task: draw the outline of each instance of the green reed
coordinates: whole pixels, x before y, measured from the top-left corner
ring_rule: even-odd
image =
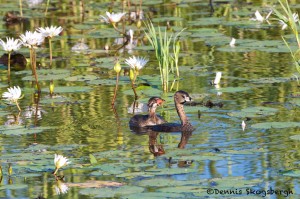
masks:
[[[178,59],[179,59],[180,45],[178,38],[181,33],[184,29],[182,30],[174,36],[174,34],[168,34],[166,29],[163,33],[159,27],[156,29],[152,23],[153,22],[148,22],[150,23],[145,23],[147,30],[147,32],[145,31],[146,36],[149,41],[154,49],[155,50],[155,54],[159,65],[162,88],[164,92],[167,92],[169,88],[169,75],[171,74],[175,74],[175,68],[176,70],[176,77],[179,78]],[[171,46],[172,43],[172,47],[172,51],[170,50]]]
[[[298,14],[291,11],[290,6],[288,2],[288,0],[284,0],[284,2],[280,0],[278,0],[282,9],[282,11],[281,11],[274,9],[275,15],[277,16],[277,20],[281,23],[282,27],[282,29],[289,28],[294,36],[297,42],[298,47],[295,51],[291,48],[290,44],[284,36],[282,36],[282,38],[285,44],[288,48],[290,52],[294,62],[296,66],[297,71],[300,73],[300,48],[299,31],[298,29],[300,25],[299,18]]]

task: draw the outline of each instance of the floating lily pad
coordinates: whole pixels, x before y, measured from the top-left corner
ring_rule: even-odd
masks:
[[[111,163],[112,164],[107,164],[97,165],[92,168],[97,168],[101,170],[93,172],[92,171],[91,175],[98,175],[96,174],[105,175],[115,175],[123,173],[126,168],[126,167]]]
[[[221,24],[224,20],[222,18],[216,17],[202,17],[197,20],[195,21],[190,21],[187,23],[191,26],[200,26],[211,25],[209,26],[213,25],[217,25]]]
[[[75,103],[72,99],[67,97],[61,96],[57,96],[53,98],[49,98],[51,97],[41,99],[40,102],[42,104],[56,104],[71,103]]]
[[[224,151],[225,153],[232,154],[246,154],[244,155],[251,154],[262,153],[267,152],[266,150],[262,148],[257,148],[259,149],[252,149],[236,150],[228,150]]]
[[[227,88],[222,88],[214,89],[213,92],[228,92],[230,93],[241,92],[250,90],[250,87],[225,87]]]
[[[40,133],[46,130],[53,129],[53,127],[38,127],[28,128],[21,126],[0,126],[0,134],[13,135],[24,135],[29,134]]]
[[[294,135],[289,137],[291,138],[291,139],[300,141],[300,135]]]
[[[294,169],[296,170],[292,170],[283,172],[283,175],[286,176],[296,177],[300,177],[300,170],[298,169]]]
[[[297,105],[295,106],[300,106],[300,98],[294,98],[289,101],[291,104]]]
[[[149,172],[154,175],[168,175],[179,174],[183,174],[197,172],[197,169],[187,168],[163,168],[159,169],[150,169],[145,171],[148,172]]]
[[[249,118],[256,117],[262,117],[266,116],[275,115],[278,110],[278,109],[267,107],[260,106],[256,107],[251,107],[245,108],[240,111],[232,112],[228,113],[229,116],[245,118],[246,117],[251,117]]]
[[[94,75],[75,75],[77,76],[73,76],[65,78],[66,81],[77,81],[81,82],[90,81],[97,79],[98,77]]]
[[[203,191],[203,187],[198,186],[194,185],[195,186],[176,186],[176,189],[175,187],[171,187],[161,188],[156,191],[162,192],[173,193],[196,193],[201,191],[202,189]]]
[[[9,184],[5,185],[1,185],[0,187],[0,190],[4,190],[7,189],[12,190],[23,189],[27,189],[28,187],[28,185],[26,184]]]
[[[92,25],[84,24],[76,24],[72,27],[79,30],[90,30],[94,27]]]
[[[153,174],[146,172],[132,172],[128,173],[121,173],[117,175],[116,176],[116,177],[125,178],[129,179],[137,177],[152,177],[153,175]]]
[[[280,128],[289,128],[300,127],[300,122],[265,122],[261,123],[254,124],[250,127],[254,128],[259,129],[263,129]]]
[[[108,181],[88,180],[90,181],[88,181],[81,183],[66,183],[68,187],[72,187],[89,188],[97,188],[108,187],[123,186],[123,184],[118,182]]]
[[[53,80],[64,79],[69,76],[70,76],[70,71],[65,69],[40,69],[42,70],[37,70],[38,80]],[[32,76],[32,71],[27,70],[25,71],[20,71],[15,73],[18,74],[22,74],[29,75],[24,77],[23,76],[22,80],[27,81],[34,81],[35,79],[33,75]]]
[[[218,178],[212,179],[210,180],[210,184],[213,182],[219,189],[228,188],[238,188],[251,187],[256,185],[262,182],[262,180],[261,179],[257,179],[247,180],[242,177],[225,177],[223,178]]]
[[[116,85],[116,80],[114,79],[98,79],[100,78],[92,80],[91,81],[87,81],[86,83],[94,85]],[[130,81],[128,77],[120,77],[118,84],[121,85],[131,84],[130,83]]]
[[[157,178],[157,177],[155,178],[145,179],[138,182],[137,184],[138,186],[147,187],[166,187],[170,186],[170,187],[186,185],[190,185],[199,184],[205,181],[203,180],[186,180],[186,181],[171,179],[173,178]]]
[[[88,86],[68,86],[64,87],[55,87],[55,88],[54,92],[57,93],[71,93],[84,92],[88,92],[92,90],[94,88],[92,88]],[[48,93],[50,92],[48,88],[44,88],[43,87],[42,92],[46,92]]]
[[[128,195],[126,195],[120,198],[129,199],[129,198],[132,199],[157,199],[157,198],[161,199],[178,198],[185,198],[185,195],[178,193],[166,193],[160,192],[162,193],[156,192],[147,192],[143,193],[136,193]]]
[[[269,77],[271,78],[267,78],[253,79],[249,81],[252,83],[259,84],[278,83],[286,82],[291,80],[290,78],[286,77]]]
[[[154,96],[160,96],[162,94],[162,90],[157,89],[150,86],[141,86],[136,88],[137,95],[141,95]],[[127,95],[134,95],[134,91],[131,89],[123,91],[124,94]]]
[[[144,191],[144,188],[135,186],[121,186],[123,187],[109,188],[111,187],[97,188],[98,189],[93,188],[89,188],[81,189],[79,192],[80,194],[85,195],[91,196],[99,198],[104,197],[102,198],[115,197],[119,197],[123,195],[126,195],[136,193],[140,193]]]

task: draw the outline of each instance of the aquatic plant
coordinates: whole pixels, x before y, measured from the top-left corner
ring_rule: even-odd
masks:
[[[297,71],[300,73],[300,59],[299,55],[300,49],[299,30],[298,30],[300,23],[298,14],[292,12],[288,1],[286,0],[285,1],[285,3],[284,3],[280,0],[277,1],[280,3],[283,13],[282,13],[278,10],[274,9],[275,14],[277,17],[277,19],[282,27],[282,30],[289,28],[297,41],[298,49],[294,51],[291,47],[290,45],[283,35],[282,34],[282,38],[285,44],[288,48],[292,57],[293,60],[296,66]]]
[[[118,60],[117,60],[116,64],[114,66],[114,70],[117,74],[116,80],[116,84],[114,92],[114,96],[111,104],[114,105],[117,93],[119,78],[120,72],[122,68]]]
[[[107,11],[106,14],[107,17],[106,17],[102,15],[100,16],[105,22],[109,24],[109,23],[113,25],[114,29],[118,32],[124,35],[126,35],[116,27],[116,25],[122,18],[126,13],[113,13],[113,12],[111,13]]]
[[[37,32],[41,33],[42,34],[44,38],[48,38],[49,43],[50,59],[50,65],[52,65],[52,44],[51,42],[53,37],[56,36],[58,36],[62,31],[63,29],[60,25],[59,27],[51,26],[52,27],[40,28],[42,27],[37,28]]]
[[[244,131],[246,127],[246,124],[244,120],[243,120],[241,124],[242,130]]]
[[[139,98],[138,97],[137,92],[136,94],[135,85],[134,87],[135,82],[140,70],[146,65],[149,60],[145,58],[132,56],[132,57],[129,58],[125,60],[125,62],[129,67],[130,65],[130,75],[129,75],[131,82],[132,88],[134,92],[135,96],[135,99]]]
[[[55,168],[55,172],[54,170],[53,174],[56,175],[57,171],[62,167],[67,165],[70,164],[69,160],[65,157],[64,156],[55,154],[54,160]]]
[[[7,37],[5,43],[1,38],[0,41],[0,45],[2,46],[3,50],[7,52],[8,54],[8,82],[10,82],[10,65],[11,53],[14,51],[16,51],[20,49],[22,45],[22,44],[19,39],[16,39]]]
[[[222,76],[222,72],[216,72],[216,75],[214,80],[213,83],[215,85],[219,84]]]
[[[147,30],[145,33],[147,38],[151,44],[155,51],[155,53],[157,60],[159,64],[161,81],[162,85],[163,92],[167,92],[169,87],[168,85],[169,79],[169,75],[170,73],[174,73],[174,61],[175,63],[177,78],[179,77],[178,60],[180,48],[180,45],[178,41],[178,37],[184,29],[182,30],[174,36],[173,34],[169,35],[166,29],[163,33],[160,28],[159,26],[158,28],[158,32],[156,29],[152,23],[153,22],[148,22],[150,23],[145,23]],[[174,54],[173,57],[170,51],[170,48],[172,41],[173,39],[173,52]]]
[[[38,82],[38,78],[36,70],[36,52],[35,50],[39,44],[40,45],[44,40],[44,36],[40,33],[36,31],[33,32],[27,31],[26,30],[25,34],[20,35],[20,37],[22,44],[30,49],[30,57],[32,73],[34,76],[36,81],[36,85],[39,92],[40,91],[40,87]]]
[[[21,90],[19,86],[13,86],[15,87],[8,88],[8,92],[4,92],[2,95],[2,99],[3,98],[8,101],[12,103],[15,103],[19,110],[20,112],[21,110],[21,109],[18,103],[18,100],[22,98],[22,94]]]
[[[56,194],[58,195],[67,193],[69,189],[67,185],[61,180],[57,180],[57,184],[54,186]]]
[[[100,17],[107,23],[111,23],[114,27],[115,25],[115,24],[119,22],[126,13],[116,13],[116,14],[112,12],[113,13],[111,13],[107,11],[106,14],[107,17],[106,17],[102,15]]]

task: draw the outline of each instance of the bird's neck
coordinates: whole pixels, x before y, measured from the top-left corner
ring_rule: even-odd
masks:
[[[179,103],[178,104],[175,100],[175,105],[178,115],[180,118],[182,126],[188,123],[189,123],[188,119],[184,111],[183,105]]]
[[[155,117],[156,113],[156,108],[149,108],[149,117]]]

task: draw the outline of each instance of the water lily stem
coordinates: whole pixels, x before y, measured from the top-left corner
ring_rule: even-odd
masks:
[[[126,34],[118,29],[116,26],[116,23],[112,23],[113,26],[115,30],[121,34],[122,36],[126,36]]]
[[[30,50],[32,58],[31,57],[32,64],[31,62],[32,67],[32,71],[35,78],[36,84],[36,86],[39,93],[41,90],[39,85],[37,73],[36,68],[36,53],[34,48],[32,47]]]
[[[114,91],[114,96],[111,104],[114,105],[116,98],[118,88],[119,76],[120,72],[117,73],[116,81],[116,85]]]
[[[135,96],[135,100],[139,99],[138,98],[138,96],[135,88],[134,81],[131,80],[131,85]]]
[[[11,56],[11,52],[9,52],[8,55],[8,84],[10,84],[10,62]]]
[[[49,44],[50,58],[50,66],[52,66],[52,46],[51,39],[49,36],[48,40],[49,38]]]
[[[55,168],[55,172],[54,170],[53,175],[55,175],[55,177],[58,170],[58,168]]]
[[[45,13],[45,17],[47,14],[50,0],[47,0],[46,8]]]
[[[18,101],[15,102],[18,108],[19,112],[21,112],[21,109],[19,105]]]
[[[23,17],[22,6],[22,0],[19,0],[20,12],[20,16]]]

